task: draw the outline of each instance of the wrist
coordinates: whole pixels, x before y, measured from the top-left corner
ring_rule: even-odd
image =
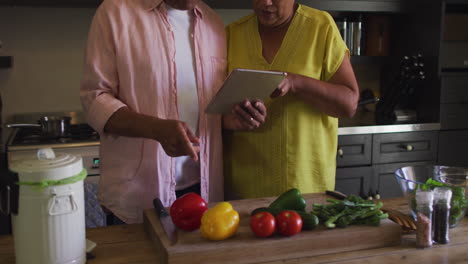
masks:
[[[290,73],[289,72],[287,76],[288,82],[290,87],[289,90],[292,94],[296,94],[297,92],[298,85],[297,85],[299,81],[298,75]]]
[[[226,114],[222,115],[222,128],[226,130],[232,130],[232,114]]]
[[[154,117],[149,117],[149,120],[146,120],[147,124],[150,127],[148,128],[150,129],[146,130],[148,134],[144,137],[149,138],[157,141],[161,141],[161,137],[162,137],[161,133],[162,121],[165,120],[160,118]]]

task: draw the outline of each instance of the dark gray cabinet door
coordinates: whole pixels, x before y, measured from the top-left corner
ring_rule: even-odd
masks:
[[[441,131],[439,139],[439,152],[438,163],[442,165],[455,166],[461,166],[465,167],[468,166],[468,157],[467,153],[468,149],[468,130],[460,130],[456,131]]]
[[[438,131],[424,131],[422,132],[394,133],[378,134],[373,135],[373,164],[394,163],[398,162],[419,161],[435,161],[437,157]]]
[[[335,190],[339,191],[348,195],[358,195],[363,197],[367,197],[369,195],[373,170],[371,166],[364,166],[366,167],[344,168],[338,168],[336,172],[336,177]]]
[[[468,104],[468,75],[451,74],[453,75],[446,75],[441,78],[442,82],[441,97],[440,102],[444,104]]]
[[[408,166],[429,165],[434,165],[436,162],[414,162],[412,163],[401,163],[387,164],[375,165],[374,168],[373,186],[372,189],[377,193],[379,193],[381,198],[387,198],[398,197],[403,196],[399,185],[395,176],[395,171],[402,167]]]
[[[442,80],[440,113],[441,127],[443,129],[468,129],[468,118],[465,116],[468,112],[468,75],[457,73],[446,73],[442,76]]]
[[[337,163],[338,168],[339,167],[356,166],[371,165],[372,137],[371,133],[366,135],[343,135],[338,137]]]
[[[468,104],[440,104],[440,111],[441,129],[468,129],[468,120],[467,116],[468,110]]]

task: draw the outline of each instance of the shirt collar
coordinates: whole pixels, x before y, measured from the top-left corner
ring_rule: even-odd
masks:
[[[158,9],[162,8],[162,4],[165,2],[162,0],[145,0],[145,4],[146,8],[145,9],[149,11],[153,11],[154,9]],[[199,4],[197,4],[194,9],[194,13],[196,17],[203,18],[203,12]],[[203,0],[199,0],[201,1]]]

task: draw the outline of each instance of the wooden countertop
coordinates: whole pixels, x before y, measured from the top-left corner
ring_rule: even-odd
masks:
[[[353,251],[330,255],[324,255],[307,258],[300,258],[284,261],[268,262],[272,264],[290,263],[393,263],[399,262],[404,263],[468,263],[468,217],[465,217],[458,227],[450,230],[450,243],[446,245],[435,244],[430,248],[418,250],[415,246],[415,233],[410,233],[403,235],[401,245],[382,248]],[[142,223],[132,225],[122,225],[91,229],[87,229],[87,238],[96,242],[98,246],[92,252],[95,258],[86,262],[92,264],[139,263],[143,264],[150,263],[158,263],[158,256],[153,243],[145,232]],[[11,264],[15,263],[13,236],[0,236],[0,264]],[[399,210],[408,213],[408,208],[403,198],[383,200],[386,207]]]

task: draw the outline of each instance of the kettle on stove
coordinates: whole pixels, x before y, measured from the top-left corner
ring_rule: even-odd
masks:
[[[56,153],[50,148],[38,149],[37,155],[12,162],[9,169],[18,174],[19,182],[18,210],[16,214],[12,214],[12,222],[16,259],[16,263],[23,264],[37,263],[44,264],[48,263],[61,264],[84,264],[86,260],[86,239],[83,180],[87,175],[83,165],[81,157],[64,153]]]

